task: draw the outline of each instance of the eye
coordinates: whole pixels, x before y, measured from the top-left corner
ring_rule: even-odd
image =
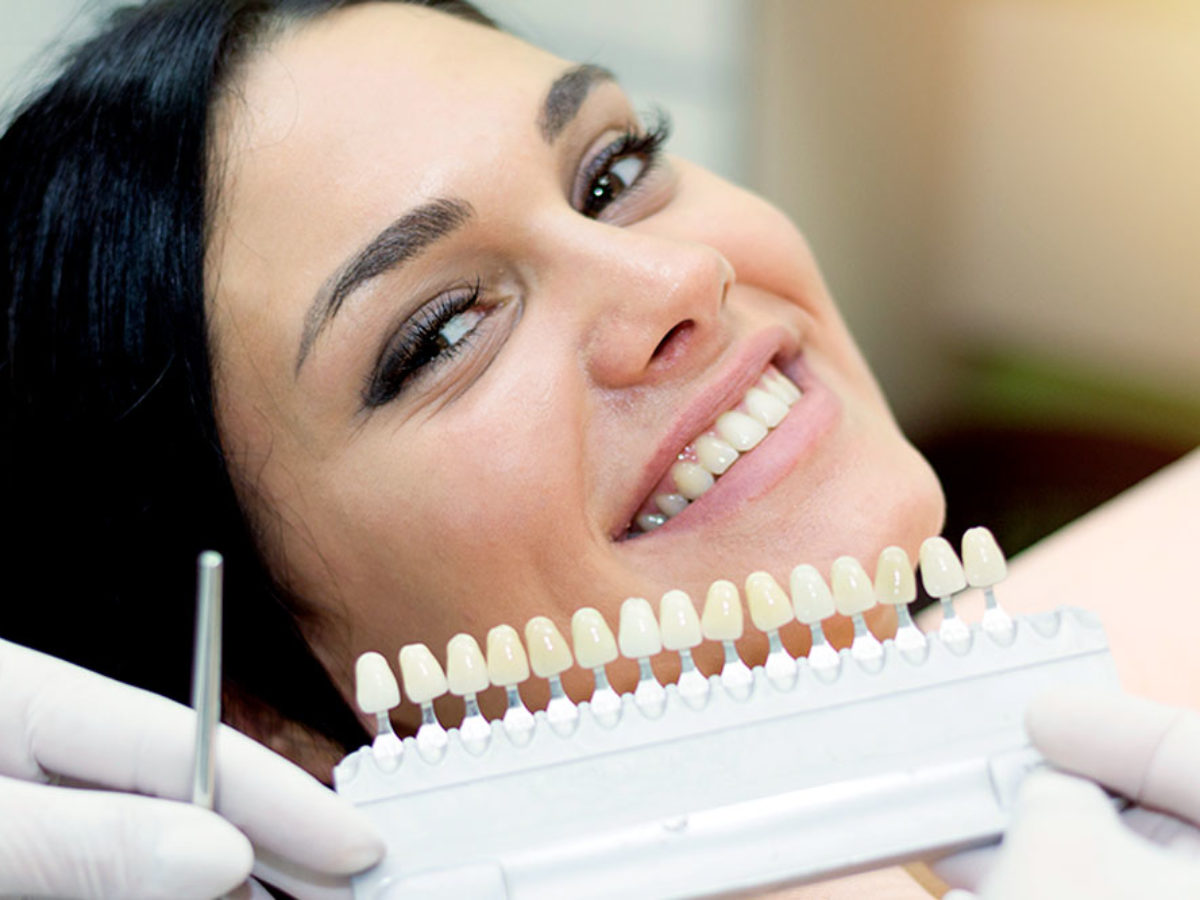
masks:
[[[642,132],[630,129],[600,150],[587,166],[582,179],[583,190],[577,204],[580,212],[590,218],[597,218],[626,191],[638,184],[659,161],[670,130],[669,119],[660,111],[652,128]]]

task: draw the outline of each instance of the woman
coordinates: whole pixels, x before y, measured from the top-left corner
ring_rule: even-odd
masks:
[[[129,14],[78,53],[65,74],[17,118],[2,142],[8,485],[22,532],[4,556],[22,597],[66,598],[68,628],[31,606],[5,611],[4,636],[179,697],[187,668],[191,560],[204,545],[226,552],[228,716],[232,723],[320,776],[363,736],[348,703],[354,657],[420,640],[439,649],[451,635],[546,614],[565,626],[575,608],[596,605],[613,621],[621,599],[681,587],[699,597],[711,581],[810,562],[824,569],[843,552],[868,561],[887,543],[914,550],[941,526],[942,496],[931,470],[901,435],[792,224],[761,200],[662,152],[663,126],[638,120],[611,74],[594,66],[574,66],[501,33],[462,3],[159,3]],[[804,394],[770,430],[734,415],[754,387]],[[752,638],[742,650],[753,663],[764,651]],[[784,637],[798,652],[805,640],[798,626]]]

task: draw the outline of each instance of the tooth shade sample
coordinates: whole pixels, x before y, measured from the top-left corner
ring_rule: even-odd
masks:
[[[617,659],[618,653],[616,642],[611,630],[597,609],[586,607],[576,611],[572,618],[572,640],[576,661],[581,667],[592,669],[605,665]]]
[[[974,587],[990,587],[1005,579],[1007,573],[1006,560],[993,535],[986,527],[976,527],[966,530],[962,540],[962,560],[968,584]]]
[[[461,633],[452,637],[447,644],[447,680],[449,691],[457,696],[463,696],[480,693],[488,688],[489,682],[485,658],[475,638],[469,634]]]
[[[804,624],[812,626],[835,614],[836,608],[830,588],[821,574],[814,566],[807,564],[800,564],[791,571],[790,584],[794,612],[797,619]]]
[[[530,671],[527,657],[516,630],[508,625],[498,625],[489,630],[487,638],[487,667],[489,680],[494,684],[505,687],[518,684],[529,678]]]
[[[858,615],[873,607],[876,603],[872,581],[855,557],[843,556],[835,560],[831,569],[832,590],[837,611],[844,616]]]
[[[746,408],[750,416],[769,428],[773,428],[781,422],[788,412],[788,405],[779,399],[758,388],[752,388],[746,393],[745,400]]]
[[[371,651],[361,655],[356,662],[356,696],[357,704],[364,713],[371,714],[384,713],[400,704],[399,688],[395,676],[385,658],[377,652]]]
[[[689,503],[688,498],[676,493],[669,493],[655,495],[655,504],[664,516],[670,518],[675,516],[688,507]]]
[[[538,677],[547,678],[558,675],[572,666],[572,655],[567,642],[555,625],[548,617],[538,616],[527,621],[525,633],[529,659],[534,672]]]
[[[695,453],[699,464],[714,475],[721,475],[737,460],[739,453],[735,448],[725,441],[712,435],[705,434],[699,437],[694,444]]]
[[[728,641],[740,639],[744,631],[743,614],[738,589],[733,583],[726,580],[719,580],[712,583],[708,589],[701,621],[702,632],[705,638],[714,641]]]
[[[920,565],[922,580],[929,595],[935,598],[945,598],[964,589],[967,585],[966,577],[962,566],[952,547],[943,537],[931,537],[924,541],[920,550]]]
[[[751,417],[736,411],[728,411],[717,418],[715,425],[718,435],[735,449],[742,452],[752,449],[759,444],[768,433],[765,426]]]
[[[621,654],[629,659],[639,659],[655,655],[661,652],[663,647],[659,627],[649,602],[643,598],[631,597],[623,602],[620,612],[619,634],[618,641]]]
[[[875,595],[879,603],[894,605],[905,605],[910,603],[916,598],[916,586],[914,572],[906,552],[898,546],[884,548],[878,559],[875,581]]]
[[[693,500],[697,499],[709,490],[714,484],[713,475],[706,469],[695,463],[683,461],[675,463],[672,467],[671,474],[680,494],[688,500]]]
[[[402,646],[399,655],[399,662],[405,693],[411,702],[420,705],[426,704],[447,692],[448,684],[443,670],[427,646],[419,643]]]
[[[774,631],[795,618],[792,606],[786,593],[778,583],[768,572],[753,572],[746,579],[746,595],[752,621],[758,630],[766,632]]]
[[[694,647],[700,644],[703,640],[699,618],[691,599],[686,592],[679,590],[670,590],[662,596],[660,604],[660,627],[662,644],[668,650],[677,651]]]

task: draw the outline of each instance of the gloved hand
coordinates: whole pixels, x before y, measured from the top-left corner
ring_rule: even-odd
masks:
[[[1023,784],[1014,817],[991,869],[977,889],[984,900],[1037,900],[1041,898],[1200,898],[1200,715],[1112,692],[1064,687],[1038,698],[1029,708],[1026,725],[1034,745],[1057,767],[1085,778],[1052,772],[1037,772]],[[953,859],[938,872],[953,883],[973,866],[970,857]],[[1130,799],[1135,805],[1119,815],[1101,789],[1086,777]]]
[[[187,707],[0,639],[0,895],[145,898],[213,898],[245,883],[255,860],[255,848],[286,871],[284,887],[302,897],[329,897],[337,887],[348,897],[346,876],[374,864],[382,855],[383,843],[364,817],[302,770],[240,733],[222,725],[216,739],[216,813],[179,801],[189,798],[196,717]],[[49,784],[59,776],[106,791]]]

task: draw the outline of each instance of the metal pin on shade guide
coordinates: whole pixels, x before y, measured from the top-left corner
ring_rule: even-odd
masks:
[[[192,803],[207,809],[213,809],[215,790],[215,741],[220,715],[223,557],[215,551],[203,551],[198,558],[197,599],[191,698],[197,718],[192,785]]]

